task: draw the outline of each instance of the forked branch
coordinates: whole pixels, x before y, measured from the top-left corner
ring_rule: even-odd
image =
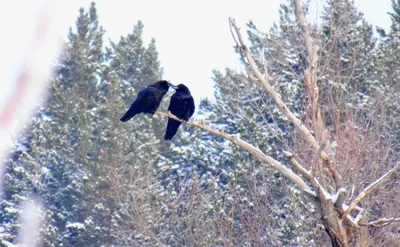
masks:
[[[236,34],[237,38],[239,42],[241,52],[243,52],[246,58],[248,63],[252,70],[258,80],[280,109],[283,113],[294,125],[299,132],[302,133],[306,140],[317,150],[319,149],[319,145],[317,141],[316,141],[314,137],[303,123],[293,114],[282,100],[280,95],[274,90],[269,81],[269,76],[267,73],[264,77],[260,71],[259,71],[250,51],[245,44],[239,28],[237,26],[234,18],[230,18],[230,23],[234,30]],[[324,160],[328,160],[328,156],[325,152],[321,152],[321,156]]]

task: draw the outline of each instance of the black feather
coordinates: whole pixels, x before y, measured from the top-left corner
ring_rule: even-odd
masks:
[[[173,94],[171,98],[170,103],[168,110],[174,115],[179,118],[183,120],[188,121],[193,114],[195,109],[194,101],[189,89],[183,84],[178,84],[175,94]],[[181,123],[181,122],[177,121],[173,119],[169,118],[166,131],[164,138],[166,140],[171,140],[176,133]]]
[[[137,97],[128,110],[119,121],[125,122],[127,121],[136,115],[140,113],[151,114],[153,115],[158,108],[164,95],[168,92],[169,86],[170,84],[166,81],[159,81],[150,85],[143,90],[138,93]]]

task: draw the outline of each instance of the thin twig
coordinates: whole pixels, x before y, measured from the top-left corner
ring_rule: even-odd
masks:
[[[400,163],[399,162],[396,166],[383,175],[378,179],[365,188],[353,201],[349,206],[344,212],[342,216],[342,218],[343,218],[354,209],[359,202],[368,195],[380,184],[391,176],[395,174],[400,167]]]
[[[366,224],[358,224],[361,226],[368,226],[381,227],[386,226],[394,222],[400,222],[400,217],[393,217],[391,218],[383,218],[370,222],[369,222]]]

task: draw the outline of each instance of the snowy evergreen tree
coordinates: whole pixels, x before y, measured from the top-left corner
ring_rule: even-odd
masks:
[[[383,96],[383,100],[388,108],[386,115],[388,116],[388,121],[390,124],[390,131],[391,135],[390,139],[395,140],[400,140],[400,119],[396,116],[400,116],[400,70],[398,69],[400,66],[400,1],[392,1],[393,13],[389,13],[391,17],[392,24],[388,34],[381,35],[379,45],[374,54],[374,59],[372,60],[376,70],[376,72],[373,76],[373,78],[376,82],[376,87],[381,95]],[[398,155],[400,152],[400,141],[395,141],[393,148]]]
[[[352,106],[353,109],[357,109],[366,108],[366,104],[372,104],[371,97],[375,96],[375,83],[372,79],[374,74],[374,64],[371,63],[372,55],[376,40],[373,36],[372,28],[364,19],[362,14],[355,7],[353,1],[345,0],[338,1],[328,1],[322,17],[323,21],[322,39],[321,46],[325,48],[321,50],[321,60],[325,67],[320,72],[322,94],[320,99],[327,103],[323,107],[328,109],[340,105]],[[337,116],[327,116],[328,121],[334,121],[330,117],[334,118]]]
[[[126,110],[128,108],[136,97],[138,92],[142,90],[149,85],[161,79],[162,71],[158,58],[158,53],[155,47],[155,41],[153,38],[147,48],[143,45],[142,37],[144,25],[140,20],[134,27],[132,33],[127,35],[126,37],[121,37],[118,43],[112,42],[111,41],[110,48],[107,48],[107,56],[110,60],[110,70],[115,72],[122,82],[122,93]],[[166,120],[155,115],[153,117],[140,115],[136,118],[141,120],[136,121],[132,127],[140,129],[145,126],[151,126],[148,132],[154,132],[157,137],[160,141],[163,140],[163,137]],[[166,95],[159,109],[166,110],[168,106],[167,104],[169,95]],[[129,121],[128,124],[133,124],[134,121]]]
[[[140,115],[127,124],[120,123],[119,119],[135,98],[138,91],[159,79],[162,72],[160,68],[154,39],[147,47],[143,46],[141,34],[144,26],[139,22],[132,34],[122,38],[118,44],[113,43],[103,52],[103,30],[99,24],[95,5],[93,2],[89,10],[80,9],[75,32],[71,27],[65,51],[56,68],[56,75],[52,81],[48,99],[38,113],[23,143],[26,150],[16,150],[8,165],[9,178],[6,184],[6,194],[7,200],[3,201],[4,212],[1,216],[4,226],[5,241],[14,242],[18,228],[19,198],[34,192],[40,195],[46,206],[45,212],[46,226],[42,231],[44,246],[98,246],[102,244],[124,242],[124,239],[118,239],[125,223],[124,215],[131,202],[128,198],[120,198],[116,195],[129,192],[131,185],[129,179],[133,169],[146,170],[150,168],[154,175],[160,150],[160,140],[164,131],[165,125],[155,134],[152,130],[163,123],[155,124],[153,129],[148,125],[162,118]]]
[[[110,241],[110,233],[106,226],[110,220],[110,213],[108,208],[102,209],[107,191],[107,181],[106,176],[99,161],[99,148],[96,142],[96,131],[94,117],[98,103],[98,87],[102,64],[104,60],[102,37],[104,33],[103,29],[99,26],[97,12],[93,2],[88,12],[81,8],[76,24],[76,33],[71,29],[69,35],[69,43],[58,67],[56,77],[53,82],[48,100],[42,110],[41,115],[47,118],[47,121],[38,120],[38,126],[32,130],[33,140],[30,144],[33,150],[32,156],[40,166],[46,168],[46,172],[43,176],[40,193],[45,199],[45,203],[50,207],[52,223],[57,235],[55,242],[49,242],[49,244],[77,245],[90,245],[95,246],[101,243],[106,243]]]
[[[351,188],[353,195],[344,199],[347,205],[365,187],[391,168],[398,157],[399,54],[400,4],[393,0],[392,27],[387,33],[381,30],[379,41],[373,38],[372,29],[350,0],[327,1],[322,14],[322,26],[308,25],[310,38],[318,49],[316,53],[311,52],[295,1],[291,0],[281,5],[279,21],[267,32],[260,31],[252,21],[248,23],[249,50],[256,66],[288,109],[307,128],[318,143],[325,141],[329,155],[337,165],[333,168],[314,157],[317,150],[310,144],[256,75],[239,41],[235,47],[246,73],[227,69],[223,72],[214,71],[215,104],[205,98],[196,109],[196,118],[207,125],[254,146],[259,155],[266,155],[278,161],[292,172],[299,172],[293,163],[293,156],[307,171],[298,175],[313,191],[308,195],[293,181],[253,153],[248,152],[224,138],[183,123],[173,141],[163,141],[167,118],[140,114],[126,124],[118,121],[141,89],[163,78],[154,38],[146,47],[142,39],[144,25],[139,21],[130,33],[108,47],[103,46],[103,30],[99,23],[95,3],[87,11],[80,9],[75,29],[70,30],[64,53],[56,66],[56,72],[51,81],[48,98],[34,118],[31,126],[20,140],[7,163],[3,196],[0,206],[0,246],[14,245],[20,226],[21,203],[34,193],[43,201],[42,218],[45,224],[41,231],[43,246],[321,246],[331,240],[333,246],[341,246],[329,227],[336,227],[326,221],[344,213],[332,198],[322,198],[343,188]],[[399,196],[398,183],[394,180],[381,185],[385,193],[371,194],[372,199],[359,204],[365,211],[357,229],[343,219],[346,236],[351,244],[359,243],[396,246],[396,231],[391,229],[392,238],[384,237],[385,228],[369,228],[368,221],[398,215],[396,200]],[[171,92],[164,97],[160,110],[166,111]],[[332,169],[341,174],[343,184],[337,184]],[[316,174],[310,174],[318,163],[321,168]],[[306,179],[313,175],[320,185]],[[308,7],[306,3],[301,10],[307,13]],[[325,214],[330,205],[332,214]]]
[[[8,165],[5,172],[5,178],[4,183],[8,185],[4,187],[4,191],[2,193],[2,201],[0,207],[0,246],[8,246],[8,244],[15,242],[18,232],[20,224],[19,216],[21,212],[20,203],[26,199],[30,192],[29,191],[32,185],[30,175],[23,163],[25,163],[23,158],[24,154],[20,153],[21,157],[20,161],[12,158],[7,161]]]

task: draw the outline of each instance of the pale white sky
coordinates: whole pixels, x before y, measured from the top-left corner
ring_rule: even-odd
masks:
[[[186,1],[188,0],[151,1],[119,0],[115,1],[105,0],[96,1],[100,22],[106,30],[106,36],[117,42],[120,36],[131,32],[135,23],[140,19],[144,24],[144,39],[147,44],[153,36],[155,38],[161,64],[164,69],[164,78],[176,84],[183,83],[188,85],[198,103],[201,97],[210,96],[213,90],[212,69],[224,70],[226,67],[239,68],[238,58],[232,47],[234,43],[229,30],[228,17],[235,17],[238,23],[244,28],[248,20],[252,20],[261,29],[267,31],[274,21],[278,21],[278,14],[279,4],[285,1],[279,0],[220,0]],[[357,4],[370,22],[383,27],[388,27],[391,22],[386,12],[391,11],[390,0],[356,0]],[[89,6],[90,2],[85,0],[85,7]]]
[[[213,90],[212,69],[222,70],[226,67],[234,68],[237,64],[238,59],[232,48],[234,44],[229,30],[228,17],[235,17],[244,28],[246,23],[250,18],[266,30],[278,16],[279,0],[269,0],[265,1],[249,0],[244,1],[240,0],[220,1],[213,0],[193,1],[180,0],[160,1],[113,1],[113,5],[107,0],[96,1],[100,17],[100,21],[106,30],[106,35],[116,42],[120,36],[131,32],[135,23],[140,19],[144,24],[144,38],[146,43],[155,38],[161,64],[164,69],[164,78],[175,84],[183,83],[188,85],[197,104],[200,98],[212,95]]]
[[[155,38],[161,64],[164,69],[164,78],[176,84],[183,83],[188,85],[198,103],[199,98],[211,95],[213,90],[212,69],[222,70],[226,67],[239,68],[238,59],[232,48],[234,44],[228,27],[228,17],[236,17],[238,24],[244,28],[247,21],[251,19],[261,29],[267,31],[271,25],[278,17],[278,7],[282,0],[219,0],[188,1],[184,0],[151,0],[147,1],[131,0],[96,0],[100,23],[106,29],[106,37],[110,37],[113,41],[118,41],[120,36],[130,33],[138,20],[142,20],[145,26],[144,31],[145,44],[149,42],[151,38]],[[3,3],[0,12],[0,23],[2,30],[2,38],[0,42],[0,53],[3,57],[0,63],[0,79],[2,84],[12,82],[12,72],[22,60],[27,49],[25,43],[31,39],[36,11],[51,1],[45,0],[32,1],[16,0]],[[79,7],[83,6],[86,10],[90,5],[91,0],[73,0],[69,1],[60,1],[54,4],[55,8],[53,18],[57,18],[60,27],[58,33],[66,35],[69,26],[74,26]],[[387,28],[391,22],[386,12],[391,11],[390,0],[356,0],[357,5],[371,23]],[[7,89],[0,91],[0,105],[6,94]]]

